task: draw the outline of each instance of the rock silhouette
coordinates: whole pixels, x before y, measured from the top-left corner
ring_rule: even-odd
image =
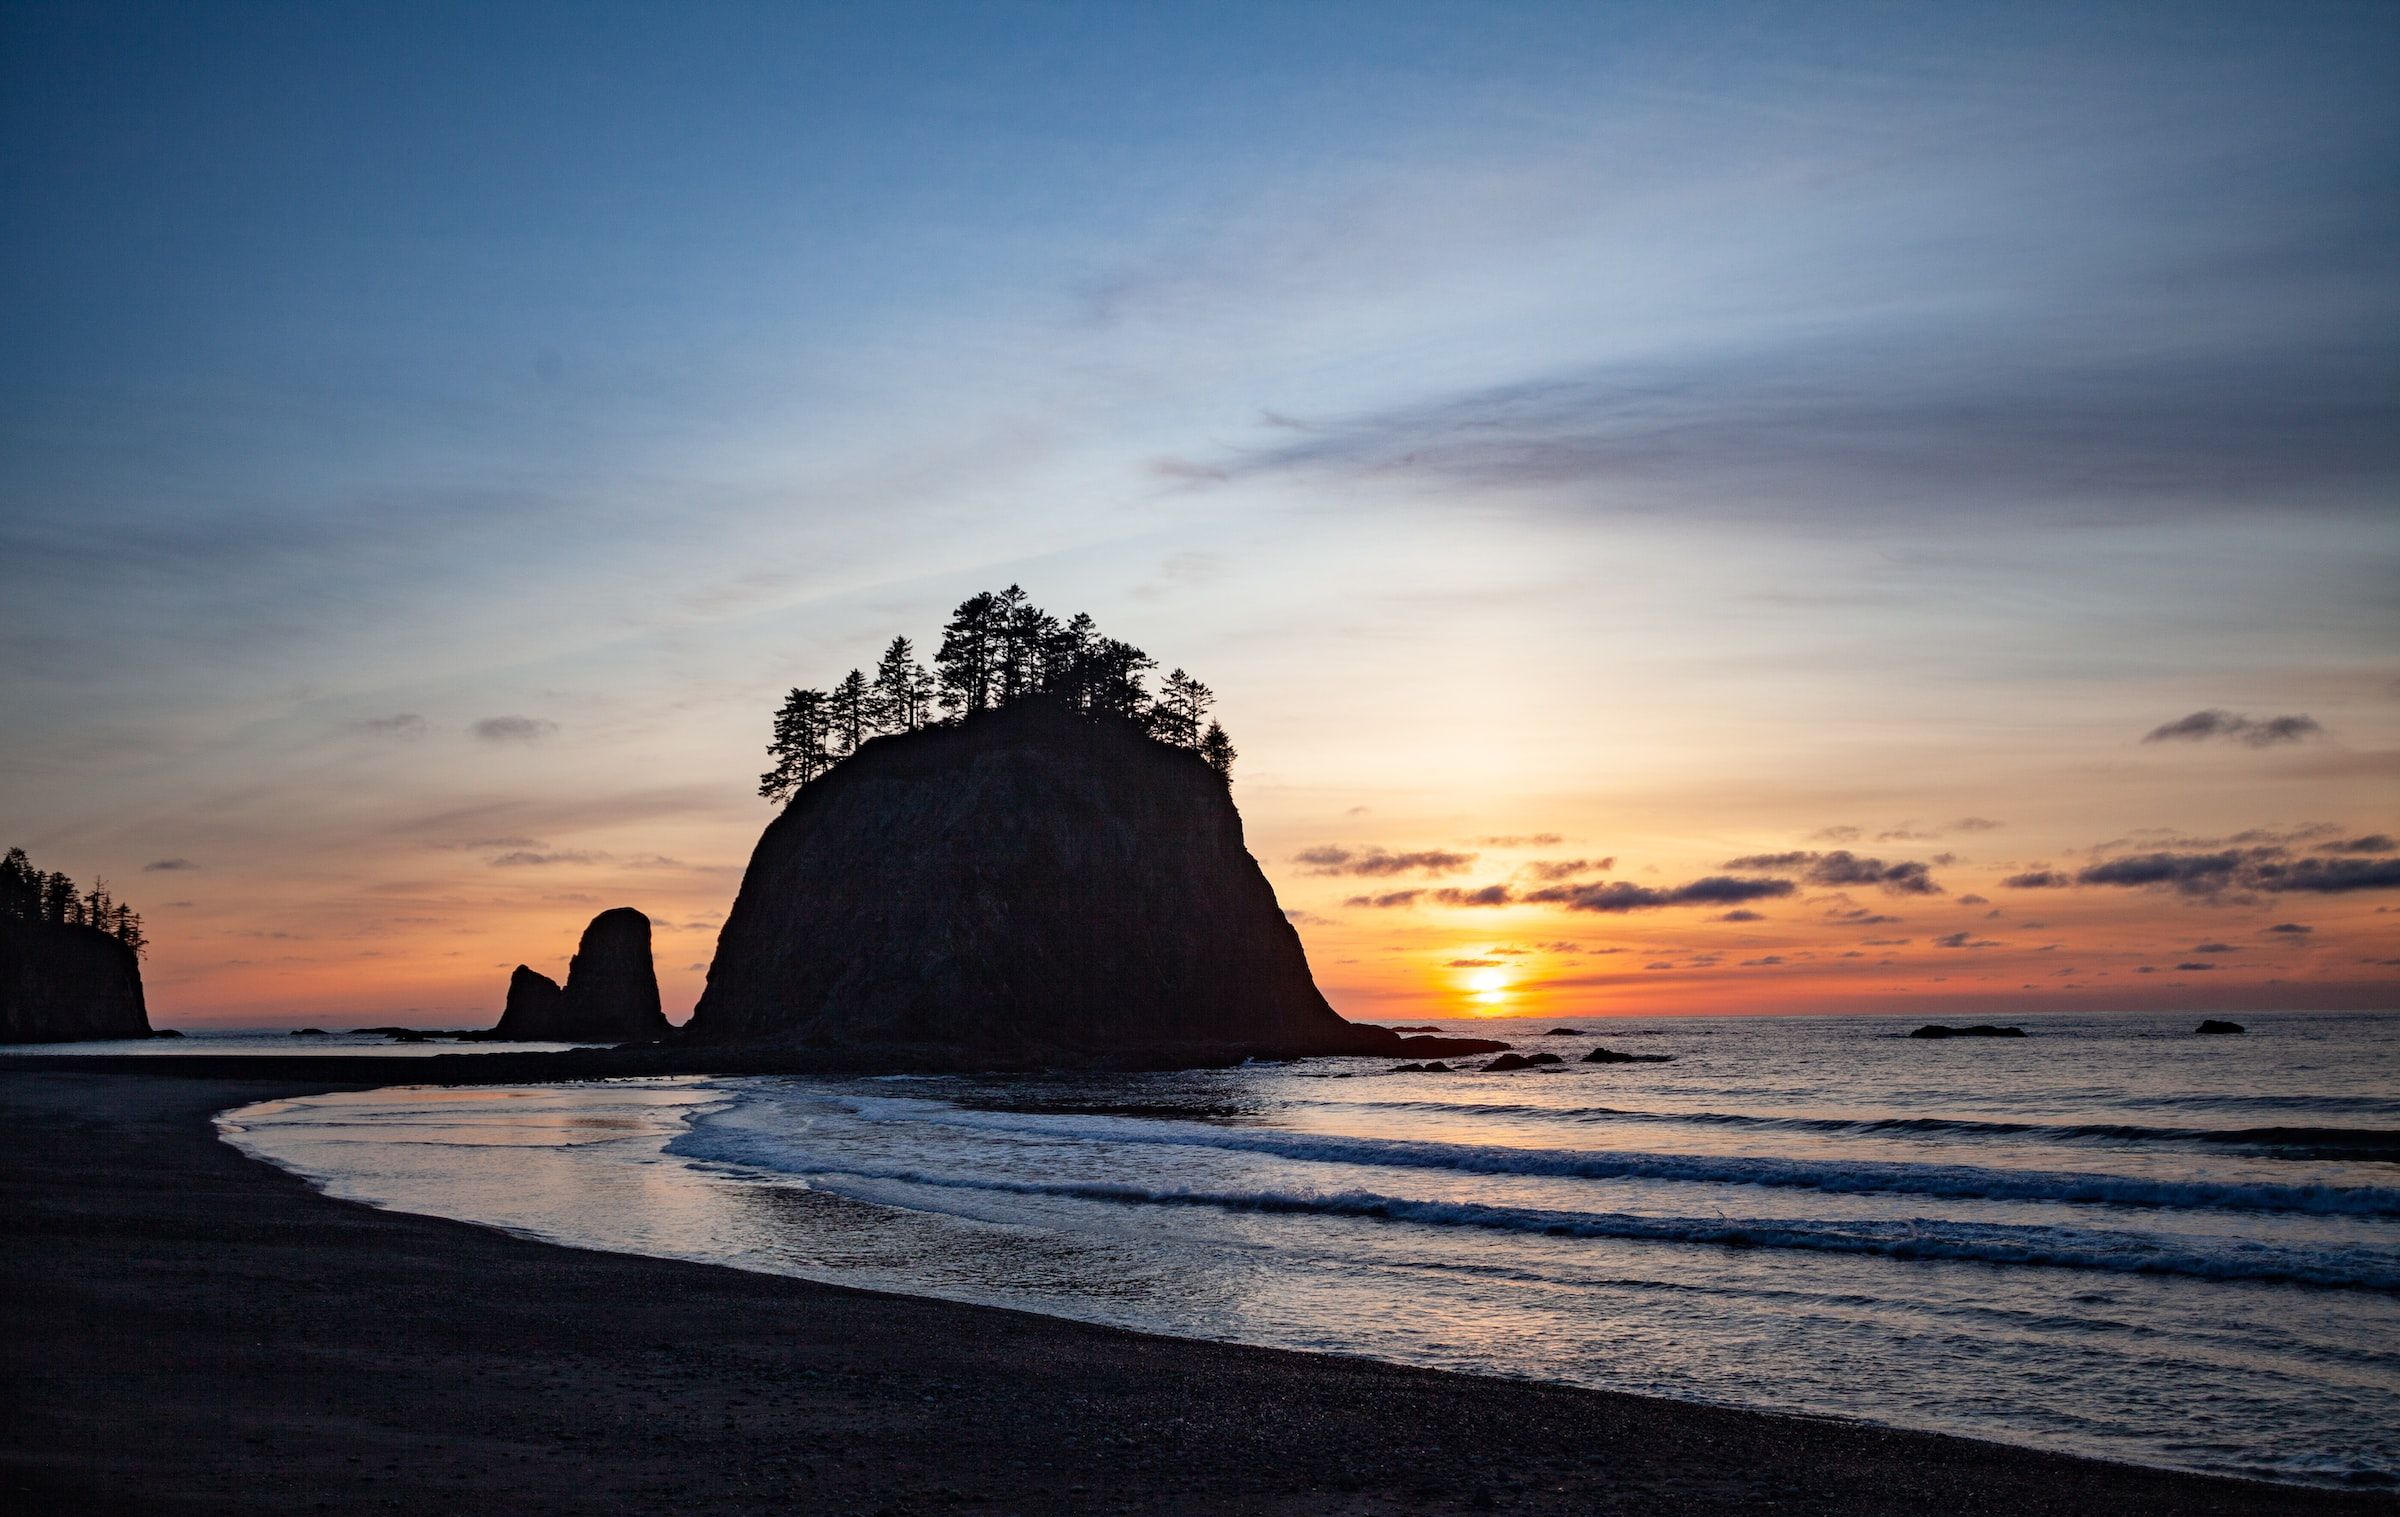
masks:
[[[1616,1064],[1658,1062],[1671,1062],[1674,1056],[1661,1054],[1630,1054],[1598,1046],[1584,1055],[1579,1062],[1595,1064]]]
[[[1510,1072],[1531,1068],[1562,1064],[1564,1060],[1559,1055],[1542,1052],[1526,1055],[1512,1053],[1503,1054],[1481,1067],[1483,1072]]]
[[[516,1040],[550,1040],[559,1037],[565,1022],[562,990],[556,981],[520,963],[511,974],[503,1015],[491,1034],[494,1038]]]
[[[651,951],[651,923],[645,914],[627,906],[599,913],[585,929],[570,965],[565,987],[521,964],[511,975],[507,1004],[499,1024],[486,1036],[494,1039],[585,1042],[623,1042],[658,1038],[671,1031],[662,1010]]]
[[[1201,1063],[1243,1057],[1488,1051],[1505,1043],[1414,1037],[1342,1020],[1314,987],[1301,942],[1249,852],[1226,782],[1194,752],[1154,741],[1125,719],[1080,715],[1038,698],[977,715],[958,725],[880,737],[800,792],[755,848],[686,1038],[828,1050],[909,1050],[920,1062],[1112,1058]]]
[[[151,1037],[136,951],[111,934],[87,926],[0,918],[0,1042],[48,1042]]]
[[[1956,1027],[1939,1024],[1927,1024],[1912,1031],[1908,1036],[1913,1039],[1943,1039],[1959,1037],[1992,1038],[2021,1038],[2027,1036],[2021,1028],[1986,1024]]]
[[[2220,1019],[2205,1019],[2195,1030],[2198,1035],[2233,1035],[2246,1033],[2246,1029],[2242,1024]]]

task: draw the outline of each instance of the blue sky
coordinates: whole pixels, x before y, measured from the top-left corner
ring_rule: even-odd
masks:
[[[234,6],[0,6],[0,694],[0,821],[51,865],[126,880],[183,857],[155,979],[213,1014],[365,984],[360,954],[403,955],[376,1001],[463,1009],[492,965],[535,952],[477,936],[434,975],[409,931],[571,938],[588,901],[657,897],[705,941],[761,816],[745,787],[776,691],[833,679],[896,630],[925,635],[965,593],[1012,579],[1210,677],[1245,750],[1244,812],[1331,985],[1381,1005],[1397,971],[1483,923],[1344,911],[1277,862],[1305,845],[1556,831],[1670,873],[1857,818],[2009,814],[2004,868],[2132,833],[2392,824],[2400,691],[2394,607],[2400,18],[2382,6]],[[2317,718],[2325,736],[2277,749],[2140,744],[2160,722],[2217,707]],[[588,861],[527,878],[474,848],[468,816]],[[1674,928],[1687,1000],[1719,993],[1701,934]],[[476,738],[500,714],[551,724],[531,742]],[[1791,988],[1755,975],[1720,990],[1746,1006]],[[1764,948],[1835,953],[1817,921]],[[2388,982],[2364,951],[2322,985]],[[1892,982],[1929,995],[1936,967],[1901,958]]]

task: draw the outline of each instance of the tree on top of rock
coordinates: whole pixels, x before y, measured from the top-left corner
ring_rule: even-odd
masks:
[[[855,668],[830,691],[793,688],[777,714],[768,750],[773,765],[760,779],[760,795],[780,803],[876,736],[954,722],[1024,699],[1042,696],[1084,715],[1130,720],[1155,739],[1199,752],[1222,775],[1229,776],[1234,752],[1221,727],[1206,721],[1215,696],[1209,687],[1178,667],[1169,674],[1155,702],[1145,683],[1158,664],[1138,646],[1102,636],[1090,616],[1079,613],[1063,622],[1033,604],[1020,585],[978,593],[952,611],[930,672],[919,663],[910,639],[896,636],[886,647],[871,678]]]
[[[961,604],[943,630],[945,635],[934,660],[942,708],[959,718],[990,708],[993,703],[1000,612],[996,595],[982,591]]]
[[[1201,740],[1202,724],[1215,695],[1207,685],[1187,675],[1183,669],[1177,667],[1166,677],[1151,719],[1152,735],[1178,746],[1197,748]]]
[[[830,767],[834,757],[829,750],[830,724],[825,693],[794,687],[776,716],[768,752],[774,763],[760,779],[759,793],[769,800],[782,801]]]
[[[23,848],[10,848],[0,859],[0,917],[53,925],[90,927],[113,936],[139,954],[149,945],[138,913],[112,897],[105,881],[97,881],[89,891],[80,891],[75,882],[65,873],[35,870]]]
[[[853,753],[875,734],[872,697],[869,686],[861,670],[853,668],[829,694],[828,707],[833,751],[841,757]]]
[[[907,637],[895,637],[880,658],[872,684],[871,715],[874,726],[882,732],[914,731],[931,719],[935,688],[932,675],[917,663],[913,646]]]
[[[1200,756],[1219,777],[1229,783],[1232,768],[1238,754],[1223,727],[1211,721],[1199,744]]]

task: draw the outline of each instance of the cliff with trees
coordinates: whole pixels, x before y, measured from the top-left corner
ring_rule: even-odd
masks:
[[[1221,725],[1210,719],[1214,691],[1179,667],[1168,671],[1154,694],[1148,684],[1157,662],[1132,644],[1105,637],[1085,613],[1062,621],[1032,604],[1024,589],[1013,584],[1003,591],[978,593],[960,604],[946,625],[930,670],[921,662],[910,638],[894,637],[870,674],[855,667],[828,689],[792,688],[775,717],[768,752],[772,766],[760,777],[760,795],[784,803],[877,737],[957,724],[982,713],[1037,699],[1085,718],[1123,722],[1160,744],[1192,751],[1224,782],[1238,754]]]
[[[139,915],[111,896],[104,881],[82,890],[67,874],[36,870],[22,849],[13,848],[0,858],[0,1042],[50,1042],[151,1036],[137,958],[146,944]]]

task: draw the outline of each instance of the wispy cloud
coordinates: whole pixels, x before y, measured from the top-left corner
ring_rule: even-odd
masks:
[[[2201,710],[2151,729],[2141,740],[2145,744],[2223,740],[2237,741],[2252,748],[2265,748],[2324,736],[2324,728],[2311,716],[2300,714],[2255,719],[2220,709]]]
[[[1623,881],[1557,887],[1526,893],[1521,899],[1530,903],[1563,905],[1571,910],[1612,914],[1688,905],[1733,905],[1795,894],[1796,887],[1787,880],[1710,876],[1672,887],[1656,888]]]
[[[1725,861],[1725,869],[1773,873],[1797,873],[1809,883],[1828,887],[1873,886],[1894,894],[1932,895],[1942,893],[1942,887],[1932,880],[1927,863],[1912,861],[1887,862],[1881,859],[1856,855],[1845,849],[1828,852],[1797,851],[1747,856]]]
[[[1457,872],[1471,866],[1478,855],[1444,850],[1391,851],[1379,846],[1349,848],[1336,845],[1319,845],[1296,854],[1293,859],[1313,875],[1383,877],[1409,873],[1432,875]]]
[[[520,715],[505,715],[477,720],[469,729],[474,736],[485,742],[499,744],[523,744],[536,742],[556,734],[559,729],[556,722],[543,718]]]

